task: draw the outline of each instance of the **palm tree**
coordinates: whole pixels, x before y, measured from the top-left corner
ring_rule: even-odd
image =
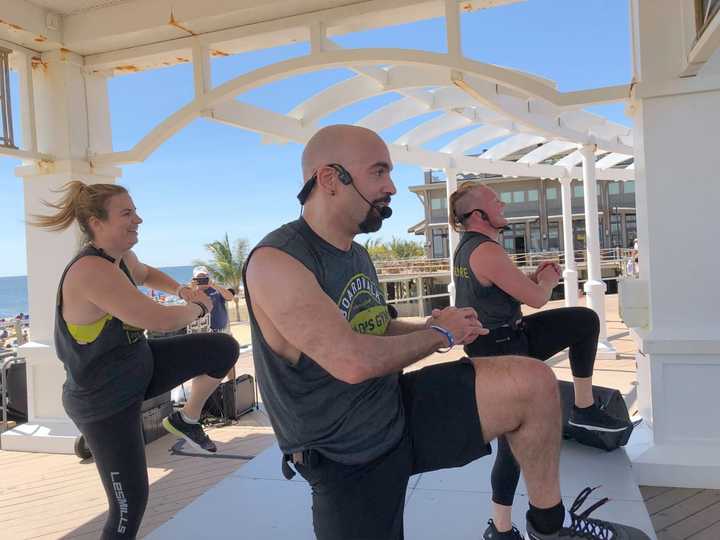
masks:
[[[378,261],[402,259],[415,258],[424,256],[424,249],[420,243],[412,240],[406,240],[393,237],[392,241],[388,243],[383,243],[381,239],[367,239],[363,245],[373,260]]]
[[[402,259],[415,258],[424,256],[424,250],[421,244],[417,241],[401,239],[393,237],[393,238],[389,245],[389,249],[394,258]]]
[[[197,260],[193,262],[193,265],[202,265],[207,267],[213,279],[226,287],[234,289],[235,293],[234,301],[238,320],[240,315],[238,295],[241,287],[242,279],[242,269],[245,263],[248,252],[248,243],[247,239],[239,239],[235,241],[234,248],[232,248],[227,233],[222,241],[216,241],[204,246],[212,254],[212,261],[208,262]]]
[[[364,243],[364,247],[368,252],[372,260],[378,261],[388,259],[390,256],[389,250],[387,248],[383,243],[381,239],[377,238],[368,238]]]

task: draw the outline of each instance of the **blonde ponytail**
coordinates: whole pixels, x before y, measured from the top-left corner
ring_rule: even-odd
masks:
[[[34,215],[30,225],[54,231],[59,231],[69,228],[75,220],[84,234],[92,240],[92,233],[88,224],[91,217],[103,220],[107,220],[107,202],[112,196],[128,193],[124,187],[112,184],[86,184],[78,180],[72,180],[55,193],[65,193],[56,203],[42,201],[47,207],[57,210],[53,215]]]

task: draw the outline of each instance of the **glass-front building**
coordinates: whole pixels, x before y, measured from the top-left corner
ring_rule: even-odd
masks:
[[[494,189],[505,204],[505,216],[510,220],[509,229],[502,234],[502,242],[506,250],[511,253],[563,251],[563,233],[561,187],[557,180],[532,178],[487,178],[467,175],[458,177],[458,183],[470,180],[485,184]],[[601,248],[630,247],[637,234],[634,181],[598,181],[598,205],[599,235]],[[418,196],[424,207],[424,219],[408,231],[425,237],[426,256],[430,258],[448,257],[448,211],[444,177],[437,172],[426,171],[424,184],[410,187],[410,191]],[[584,213],[584,194],[582,182],[573,181],[571,185],[574,247],[578,250],[585,250],[586,236]]]

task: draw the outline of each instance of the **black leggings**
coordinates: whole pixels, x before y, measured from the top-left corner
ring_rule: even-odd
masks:
[[[149,489],[141,417],[140,413],[142,402],[139,401],[110,417],[99,421],[77,424],[92,453],[108,499],[109,511],[101,538],[105,540],[121,538],[127,540],[134,539],[140,526],[147,502]],[[239,347],[234,338],[225,334],[192,334],[148,341],[154,361],[153,375],[146,392],[146,399],[165,393],[182,383],[199,375],[205,374],[221,380],[234,365],[238,357]]]
[[[599,333],[599,319],[595,312],[585,307],[573,307],[544,311],[523,318],[524,329],[509,341],[501,343],[494,343],[490,336],[476,340],[468,350],[473,356],[493,356],[511,354],[525,355],[544,361],[568,347],[571,370],[574,377],[583,378],[592,377]],[[519,480],[520,468],[512,453],[506,437],[502,436],[498,438],[498,451],[491,475],[492,499],[495,503],[511,507]]]

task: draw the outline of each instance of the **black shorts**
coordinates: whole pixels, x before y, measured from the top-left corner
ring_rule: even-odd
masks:
[[[393,450],[369,463],[358,465],[342,464],[320,456],[312,466],[296,465],[298,471],[312,487],[314,529],[318,540],[398,540],[403,538],[403,514],[407,484],[411,475],[441,469],[459,467],[490,453],[490,445],[483,440],[475,393],[475,367],[466,357],[458,361],[431,366],[400,376],[406,420],[406,428],[403,438]]]

